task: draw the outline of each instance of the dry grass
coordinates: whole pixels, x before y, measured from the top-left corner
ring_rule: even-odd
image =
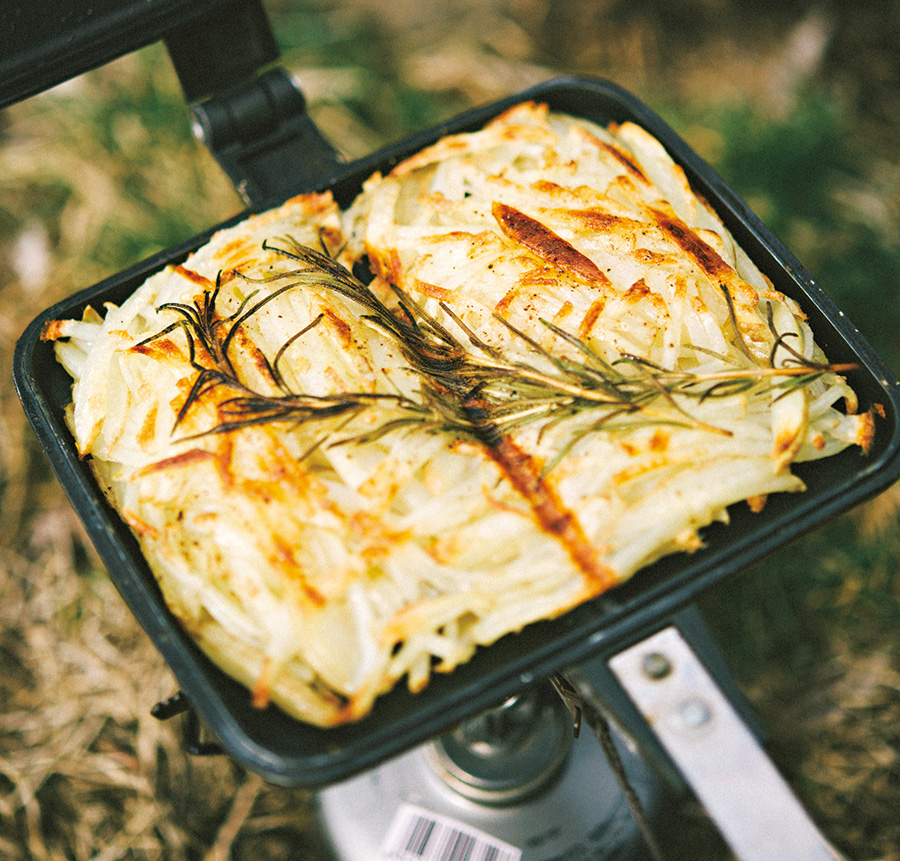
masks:
[[[300,73],[317,121],[352,157],[467,105],[504,95],[563,71],[612,77],[650,102],[685,118],[682,130],[713,160],[723,151],[723,130],[701,120],[703,108],[750,104],[775,120],[792,115],[804,93],[827,92],[849,111],[858,148],[869,155],[854,183],[843,187],[845,204],[887,244],[895,243],[899,196],[897,70],[891,51],[898,21],[888,2],[868,4],[843,18],[839,7],[710,0],[679,0],[667,4],[542,0],[350,2],[321,7],[275,0],[269,4],[289,47],[287,62]],[[0,855],[13,861],[52,859],[310,859],[322,857],[306,791],[268,787],[224,758],[193,760],[182,752],[177,720],[163,725],[149,716],[149,707],[174,691],[175,683],[100,568],[27,426],[6,373],[0,395]],[[897,642],[900,524],[896,493],[892,491],[803,545],[803,564],[789,551],[713,595],[705,603],[749,694],[770,730],[774,755],[825,831],[854,859],[899,861],[900,851],[900,649]],[[26,323],[50,302],[230,215],[240,207],[225,179],[190,139],[176,84],[156,48],[9,111],[0,145],[0,362],[9,369],[14,341]],[[800,226],[795,238],[817,254],[815,229]]]

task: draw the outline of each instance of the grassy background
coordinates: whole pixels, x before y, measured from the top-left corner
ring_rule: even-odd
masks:
[[[218,168],[192,137],[177,82],[160,47],[154,46],[6,111],[0,122],[0,357],[6,370],[0,385],[0,857],[12,859],[314,859],[321,854],[306,791],[270,788],[226,760],[192,760],[181,751],[178,728],[149,718],[148,707],[173,692],[176,684],[122,604],[96,559],[24,421],[8,375],[13,346],[23,327],[48,304],[240,211],[240,202]],[[267,0],[285,62],[299,77],[316,123],[351,158],[465,109],[564,72],[609,77],[637,94],[671,122],[780,235],[896,370],[900,370],[900,236],[900,68],[895,48],[900,30],[900,7],[890,0],[859,4],[733,0],[507,0],[344,0],[336,3]],[[706,595],[702,604],[737,675],[769,731],[772,754],[825,832],[853,859],[900,860],[900,611],[898,490],[893,489]],[[686,858],[721,858],[694,812],[684,822]]]

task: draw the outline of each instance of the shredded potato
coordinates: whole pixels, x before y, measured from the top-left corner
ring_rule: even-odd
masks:
[[[449,672],[482,647],[539,619],[552,618],[616,585],[660,556],[701,547],[700,530],[743,499],[757,512],[769,493],[804,490],[790,464],[869,444],[873,424],[836,368],[828,366],[797,306],[771,287],[655,139],[632,124],[604,128],[526,103],[474,133],[445,139],[368,182],[354,204],[341,213],[328,195],[302,196],[220,233],[184,263],[155,274],[121,306],[50,324],[45,332],[74,381],[68,425],[111,502],[133,530],[176,618],[215,662],[247,686],[259,707],[273,702],[297,718],[326,727],[357,719],[401,679],[420,691],[434,671]]]

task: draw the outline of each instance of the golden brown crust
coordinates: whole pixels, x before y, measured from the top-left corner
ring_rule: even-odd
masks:
[[[495,200],[493,204],[492,213],[506,236],[525,247],[554,266],[576,276],[591,286],[609,287],[610,281],[597,265],[573,246],[537,220],[508,205]]]

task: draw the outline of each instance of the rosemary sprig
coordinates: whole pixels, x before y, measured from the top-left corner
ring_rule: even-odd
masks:
[[[444,302],[439,307],[462,335],[458,336],[399,288],[394,286],[397,304],[391,308],[341,264],[326,254],[285,238],[278,246],[265,241],[262,248],[299,265],[296,269],[256,279],[236,271],[229,274],[252,283],[281,282],[279,286],[254,303],[252,292],[232,315],[219,318],[216,307],[223,277],[193,305],[169,302],[159,308],[175,311],[181,318],[141,344],[145,344],[179,328],[187,336],[190,362],[198,374],[177,418],[176,428],[197,401],[223,384],[237,392],[217,405],[223,421],[198,435],[223,434],[251,426],[281,421],[298,426],[314,421],[333,421],[346,430],[355,417],[379,404],[391,406],[389,416],[376,428],[340,436],[334,430],[321,441],[331,445],[364,444],[411,426],[473,438],[488,444],[530,423],[542,422],[541,433],[579,414],[595,413],[595,419],[574,429],[552,462],[557,463],[579,440],[594,432],[645,425],[674,424],[730,436],[730,432],[693,417],[685,402],[780,391],[780,397],[826,374],[848,370],[853,366],[821,364],[807,360],[787,342],[793,333],[777,333],[770,309],[767,320],[774,340],[768,365],[734,366],[711,372],[669,371],[642,357],[626,354],[610,363],[585,341],[546,320],[540,322],[574,352],[574,356],[552,351],[502,317],[496,317],[533,359],[510,358],[484,341]],[[322,321],[322,313],[285,341],[271,360],[263,357],[277,394],[260,393],[241,377],[228,353],[239,329],[265,306],[287,291],[303,287],[332,290],[362,307],[362,319],[393,341],[421,382],[415,394],[355,392],[316,396],[290,390],[281,367],[288,350]],[[777,368],[774,359],[780,350],[788,355]]]
[[[190,391],[176,418],[173,430],[180,425],[192,404],[210,391],[221,385],[237,385],[237,374],[227,354],[228,345],[241,321],[246,318],[242,316],[245,307],[254,294],[246,297],[234,314],[223,318],[218,316],[216,305],[222,283],[223,273],[219,272],[213,291],[204,291],[200,300],[195,300],[193,305],[171,302],[159,306],[158,311],[174,311],[180,318],[162,330],[138,343],[135,348],[140,348],[176,330],[182,330],[186,334],[189,353],[189,362],[198,373]],[[223,338],[221,332],[224,327],[229,327]]]

